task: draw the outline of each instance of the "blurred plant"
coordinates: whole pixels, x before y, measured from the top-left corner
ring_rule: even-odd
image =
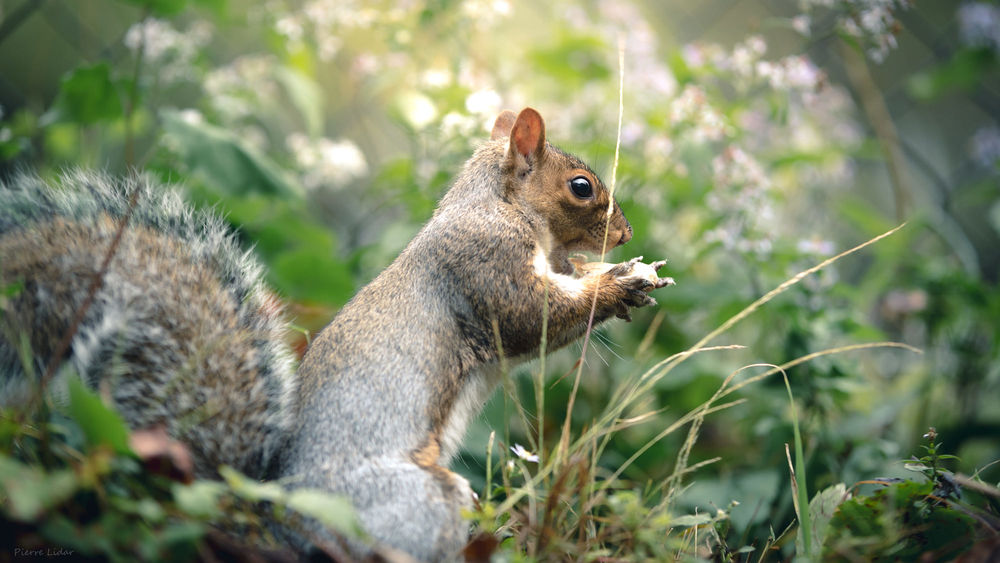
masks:
[[[799,4],[804,13],[793,20],[793,28],[804,35],[809,35],[813,30],[814,22],[821,22],[827,19],[832,20],[834,29],[860,42],[870,59],[878,64],[884,62],[890,51],[897,47],[897,36],[902,28],[896,18],[896,12],[908,8],[911,4],[910,0],[799,0]]]
[[[962,490],[952,473],[943,469],[941,462],[959,459],[955,456],[939,453],[936,431],[932,426],[925,435],[928,444],[921,446],[926,455],[906,461],[906,468],[922,474],[926,480],[922,482],[900,479],[878,479],[859,483],[873,483],[882,487],[869,495],[852,496],[842,492],[822,539],[823,560],[842,561],[862,559],[875,561],[932,558],[936,560],[950,560],[970,550],[979,538],[995,535],[1000,527],[1000,519],[976,506],[962,502]],[[1000,495],[993,487],[978,485],[979,490],[985,490],[995,495]]]
[[[737,554],[743,548],[792,549],[783,531],[794,517],[792,495],[782,483],[785,445],[793,436],[784,388],[770,380],[738,390],[746,401],[699,421],[691,440],[676,433],[733,372],[761,357],[779,363],[850,342],[896,339],[927,349],[925,362],[824,356],[788,369],[789,383],[799,405],[807,490],[816,491],[884,469],[931,419],[971,464],[996,452],[996,421],[985,414],[999,382],[994,242],[1000,227],[996,122],[986,118],[956,144],[971,164],[940,180],[940,201],[922,206],[905,229],[863,256],[823,270],[787,290],[751,322],[733,328],[730,337],[753,351],[693,356],[685,365],[653,380],[625,407],[615,403],[645,366],[690,345],[790,275],[832,255],[845,240],[871,237],[894,226],[879,206],[882,180],[879,157],[827,40],[845,39],[888,72],[908,45],[896,43],[906,19],[926,7],[899,0],[807,0],[783,7],[787,20],[741,23],[731,42],[673,44],[669,26],[694,7],[669,15],[658,2],[479,0],[415,2],[311,0],[229,3],[219,0],[120,0],[106,3],[129,19],[116,28],[94,27],[114,42],[80,53],[50,97],[0,108],[0,167],[35,166],[44,172],[68,165],[145,168],[189,185],[193,201],[220,207],[267,264],[271,282],[290,302],[301,325],[316,330],[364,283],[385,267],[419,228],[498,110],[533,105],[545,115],[549,139],[607,169],[615,143],[611,130],[617,38],[626,38],[624,119],[617,195],[637,234],[628,253],[667,259],[679,285],[662,298],[660,312],[639,311],[633,324],[611,326],[597,335],[570,418],[576,458],[554,455],[572,386],[563,376],[577,358],[572,351],[547,359],[532,379],[514,379],[508,386],[523,412],[514,417],[500,397],[487,406],[487,423],[472,430],[457,469],[485,487],[483,466],[505,467],[511,484],[493,488],[494,508],[534,486],[528,505],[480,518],[512,536],[500,549],[553,550],[603,526],[609,546],[657,557],[653,536],[669,535],[673,552]],[[997,74],[994,3],[968,2],[946,8],[958,30],[933,63],[921,62],[890,101],[933,102],[980,89]],[[490,428],[504,428],[504,445],[520,443],[540,464],[497,451],[483,456]],[[613,407],[621,409],[596,453],[582,436]],[[597,476],[610,477],[603,497],[584,486]],[[965,217],[992,207],[985,230]],[[650,509],[651,519],[635,527],[637,505]]]
[[[244,556],[292,558],[292,554],[277,547],[268,519],[286,519],[289,509],[316,518],[345,536],[363,537],[353,509],[344,499],[322,491],[299,489],[289,492],[277,483],[258,483],[229,468],[220,468],[222,481],[192,480],[188,452],[160,431],[129,432],[119,415],[107,406],[77,378],[68,378],[68,399],[33,410],[24,407],[0,409],[0,544],[16,557],[42,554],[114,561],[173,561],[207,559],[235,554]]]

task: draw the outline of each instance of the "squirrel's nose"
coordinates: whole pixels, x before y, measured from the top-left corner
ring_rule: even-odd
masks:
[[[620,246],[628,242],[632,237],[633,231],[631,226],[626,219],[625,223],[625,227],[623,230],[622,235],[616,246]]]

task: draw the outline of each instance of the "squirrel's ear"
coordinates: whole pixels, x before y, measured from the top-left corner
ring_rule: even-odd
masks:
[[[545,140],[544,122],[537,111],[529,107],[522,110],[515,121],[510,132],[510,151],[521,155],[526,158],[534,154],[539,154],[544,150]]]
[[[513,111],[509,110],[504,110],[497,118],[492,129],[491,139],[494,140],[509,136],[517,117]]]

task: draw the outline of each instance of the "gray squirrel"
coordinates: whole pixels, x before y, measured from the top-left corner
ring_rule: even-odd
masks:
[[[94,388],[110,389],[113,400],[133,429],[164,423],[170,435],[191,446],[197,475],[212,477],[220,464],[228,464],[255,478],[280,478],[291,486],[316,487],[349,497],[373,543],[340,542],[352,557],[401,552],[421,562],[456,560],[469,535],[461,514],[476,498],[466,480],[447,469],[468,425],[497,386],[503,359],[509,366],[536,357],[541,343],[543,300],[548,296],[547,348],[553,351],[584,334],[592,312],[594,325],[616,316],[629,320],[629,309],[656,303],[647,293],[672,281],[654,274],[663,262],[646,265],[635,259],[615,265],[571,263],[570,251],[601,252],[629,241],[633,230],[607,188],[586,164],[546,142],[543,119],[530,107],[517,114],[506,110],[497,119],[490,139],[475,151],[431,218],[397,259],[352,299],[312,343],[295,371],[285,343],[281,307],[262,285],[261,270],[214,215],[190,211],[176,195],[139,176],[122,180],[99,174],[77,173],[64,177],[62,189],[50,189],[34,176],[22,176],[0,189],[0,284],[22,281],[24,289],[7,303],[0,320],[0,402],[8,403],[33,389],[24,372],[21,334],[27,334],[35,375],[43,371],[78,309],[124,217],[129,221],[96,297],[77,330],[60,370],[79,374]],[[317,522],[308,522],[285,537],[305,554],[313,541],[341,542]]]

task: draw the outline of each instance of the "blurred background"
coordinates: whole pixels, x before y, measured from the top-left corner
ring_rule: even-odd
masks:
[[[746,347],[698,355],[670,373],[632,414],[655,411],[648,421],[614,435],[599,466],[610,473],[671,422],[709,398],[730,373],[752,363],[779,364],[827,348],[880,341],[901,341],[924,351],[871,350],[830,355],[787,371],[800,414],[811,492],[833,484],[907,473],[900,461],[918,453],[923,434],[934,425],[953,470],[1000,482],[1000,405],[1000,364],[998,360],[1000,237],[1000,4],[985,1],[815,0],[610,1],[439,0],[386,2],[351,0],[90,0],[86,2],[0,0],[0,175],[27,169],[50,175],[71,166],[144,171],[183,186],[192,202],[221,210],[267,265],[270,281],[304,331],[318,331],[357,290],[386,266],[417,231],[501,109],[533,106],[545,117],[549,141],[582,157],[610,183],[615,148],[619,89],[618,43],[624,44],[624,114],[616,192],[636,236],[610,259],[663,259],[678,285],[658,292],[659,307],[635,312],[633,323],[610,322],[590,344],[571,422],[584,429],[605,407],[614,390],[695,341],[794,274],[905,222],[902,231],[804,280],[712,342]],[[794,517],[784,445],[793,439],[785,384],[776,376],[745,387],[737,395],[746,402],[706,417],[689,463],[720,458],[688,475],[679,503],[687,511],[732,507],[732,533],[749,541],[785,527]],[[470,433],[455,467],[481,489],[489,431],[526,445],[528,432],[499,392]],[[554,444],[565,415],[578,343],[545,363],[545,444]],[[672,472],[684,435],[671,435],[651,446],[622,477],[638,489]],[[537,410],[531,375],[513,378],[513,392],[531,416]],[[517,373],[539,375],[537,361]],[[737,381],[764,370],[751,367]]]

